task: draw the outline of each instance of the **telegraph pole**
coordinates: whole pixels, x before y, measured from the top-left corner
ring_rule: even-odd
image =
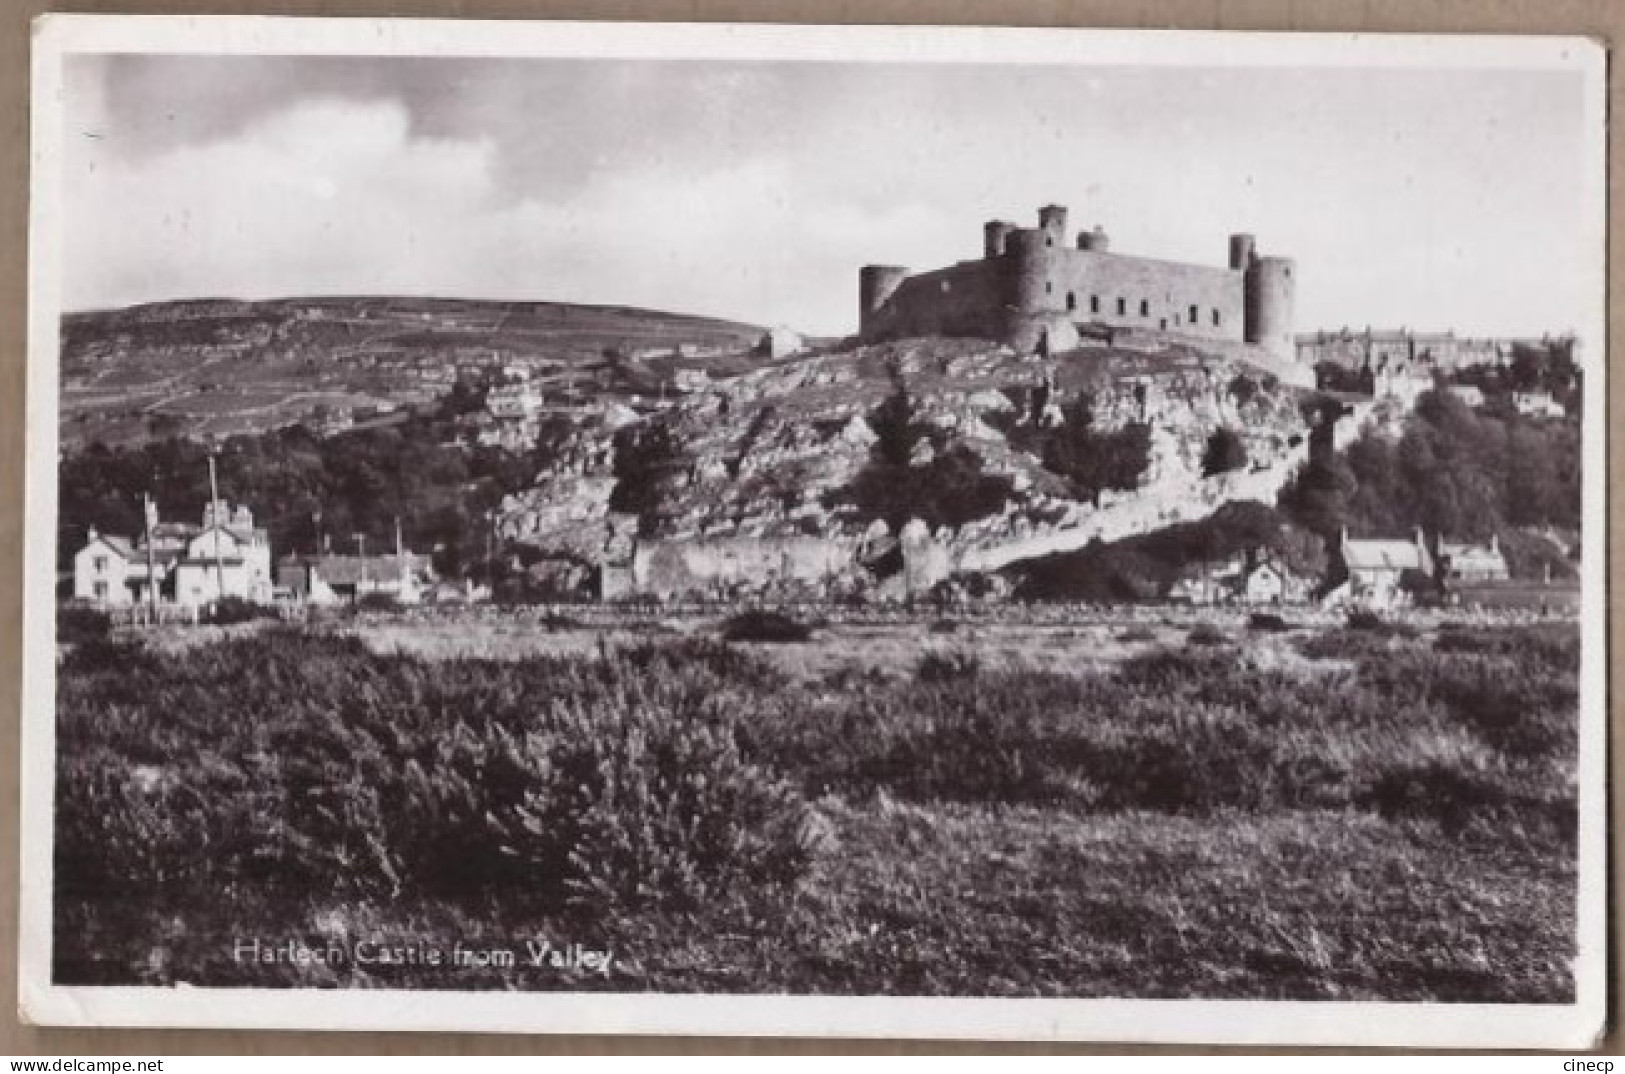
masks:
[[[405,555],[400,520],[398,514],[394,518],[394,525],[396,568],[400,584],[399,594],[404,595],[409,587],[410,574]]]
[[[149,494],[144,494],[144,516],[146,540],[149,607],[152,614],[152,622],[156,625],[158,617],[157,577],[155,567],[154,533],[155,527],[156,506]]]
[[[488,589],[494,594],[494,580],[495,571],[493,558],[494,554],[493,546],[496,521],[496,514],[494,510],[487,512],[485,571]]]
[[[221,504],[219,498],[216,479],[215,457],[212,451],[208,455],[211,500],[210,513],[214,523],[213,542],[217,588],[216,603],[225,598],[222,554],[220,536],[220,531],[223,525]]]
[[[354,535],[358,546],[359,572],[359,581],[357,587],[357,599],[359,600],[366,585],[367,579],[367,571],[365,553],[365,533],[358,533]]]

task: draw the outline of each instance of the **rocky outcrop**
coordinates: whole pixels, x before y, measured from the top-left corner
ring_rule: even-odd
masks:
[[[922,593],[956,573],[992,571],[1018,560],[1126,537],[1204,516],[1231,499],[1271,500],[1307,458],[1312,431],[1304,412],[1305,391],[1221,353],[1097,350],[1042,359],[978,341],[911,340],[820,354],[712,381],[653,420],[665,423],[682,451],[661,479],[660,510],[645,518],[632,553],[613,560],[627,591],[665,595],[725,591],[790,583],[825,590],[879,583],[892,570],[891,591]],[[934,431],[919,457],[953,444],[975,454],[985,471],[1008,477],[1014,494],[998,514],[933,534],[915,521],[893,539],[841,507],[838,495],[868,465],[877,434],[869,419],[900,382],[908,389],[917,421]],[[579,555],[594,548],[604,563],[613,475],[607,424],[590,447],[574,450],[569,467],[540,475],[535,487],[503,505],[501,532],[511,539]],[[1150,426],[1150,462],[1140,489],[1104,494],[1093,504],[1070,499],[1066,483],[1020,445],[1033,442],[1013,430],[1062,421],[1063,404],[1086,394],[1094,425],[1105,432],[1137,422]],[[1209,479],[1200,472],[1208,438],[1221,426],[1236,431],[1247,449],[1248,468]],[[1362,403],[1334,431],[1340,442],[1384,415]]]

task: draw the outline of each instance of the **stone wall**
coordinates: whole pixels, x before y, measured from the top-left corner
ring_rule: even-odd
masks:
[[[856,543],[809,537],[761,538],[736,538],[640,542],[632,555],[630,587],[635,593],[668,599],[674,597],[702,597],[736,589],[751,590],[780,588],[796,582],[819,588],[855,571]]]

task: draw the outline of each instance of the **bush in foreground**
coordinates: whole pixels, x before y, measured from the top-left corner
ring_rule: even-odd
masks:
[[[1459,826],[1469,821],[1560,843],[1573,837],[1577,638],[1572,631],[1484,634],[1469,653],[1344,628],[1322,637],[1363,640],[1344,666],[1317,672],[1256,666],[1229,647],[1152,648],[1106,672],[1071,675],[970,662],[951,653],[921,662],[915,675],[798,684],[736,645],[688,640],[583,658],[427,662],[286,630],[141,659],[63,665],[59,714],[58,882],[80,890],[214,888],[240,881],[374,892],[524,892],[544,906],[692,906],[731,891],[774,892],[794,883],[808,864],[806,797],[833,791],[854,801],[885,793],[922,802],[1053,805],[1084,813],[1155,811],[1199,816],[1306,809],[1350,809]]]
[[[801,837],[808,806],[791,783],[753,763],[739,748],[737,726],[750,710],[740,686],[763,684],[733,656],[705,645],[609,655],[601,665],[553,659],[430,662],[371,653],[357,642],[277,631],[120,666],[85,669],[64,681],[59,707],[60,789],[57,808],[57,883],[64,891],[208,891],[245,880],[312,893],[521,892],[542,904],[602,911],[641,905],[685,906],[741,888],[767,892],[794,882],[808,862]]]
[[[1290,631],[1293,627],[1280,615],[1275,613],[1257,612],[1249,616],[1248,625],[1250,630],[1268,633],[1280,633]]]
[[[724,640],[733,642],[798,643],[807,641],[813,636],[812,628],[782,613],[759,610],[749,610],[733,616],[723,623],[720,632]]]
[[[77,645],[88,642],[103,642],[109,638],[111,631],[111,622],[107,614],[96,608],[68,605],[57,609],[56,639],[59,644]]]

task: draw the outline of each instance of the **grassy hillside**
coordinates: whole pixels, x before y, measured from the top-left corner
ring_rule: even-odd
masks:
[[[339,297],[264,301],[190,300],[67,315],[62,319],[62,435],[66,445],[133,442],[171,435],[217,435],[263,431],[303,420],[322,408],[418,402],[446,390],[446,372],[471,363],[529,365],[554,397],[627,393],[659,387],[652,378],[611,354],[686,345],[707,351],[736,352],[751,348],[764,329],[735,322],[627,307],[421,298]]]

